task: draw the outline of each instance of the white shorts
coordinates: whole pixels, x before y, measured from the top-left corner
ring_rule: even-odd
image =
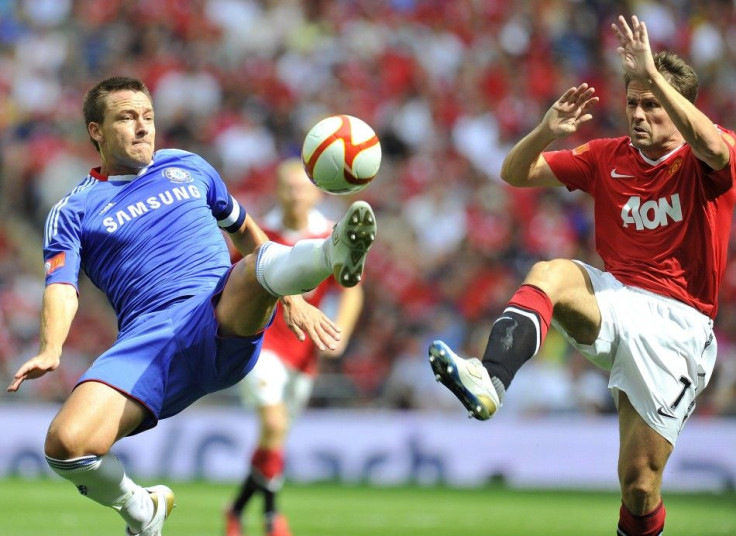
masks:
[[[312,391],[314,380],[312,376],[287,366],[274,352],[263,349],[255,366],[240,383],[242,399],[245,405],[255,408],[282,403],[286,405],[289,415],[292,420],[306,407]]]
[[[591,345],[578,344],[553,320],[553,325],[565,336],[572,345],[595,364],[610,371],[608,386],[617,405],[619,391],[626,393],[634,408],[650,426],[674,446],[683,426],[695,407],[695,399],[710,381],[715,364],[717,345],[710,318],[682,302],[644,290],[622,284],[610,274],[577,261],[589,273],[602,318],[601,330],[596,341]]]

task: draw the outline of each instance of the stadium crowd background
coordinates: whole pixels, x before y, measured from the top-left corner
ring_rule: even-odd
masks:
[[[585,80],[595,87],[601,99],[591,121],[567,147],[592,137],[624,135],[624,89],[610,24],[618,14],[636,13],[647,22],[654,49],[671,48],[685,57],[700,75],[699,105],[715,122],[736,129],[736,7],[729,1],[672,2],[433,0],[0,0],[0,380],[7,384],[16,368],[36,351],[43,280],[41,237],[46,212],[98,162],[80,116],[82,93],[102,77],[114,74],[140,76],[150,87],[156,105],[158,144],[197,151],[218,167],[233,192],[256,218],[273,205],[273,171],[280,158],[298,155],[305,132],[321,117],[346,112],[372,124],[381,138],[385,158],[378,179],[359,195],[373,204],[379,223],[379,239],[370,255],[365,282],[366,304],[361,323],[344,358],[324,363],[312,405],[459,411],[455,400],[436,384],[425,359],[428,342],[437,337],[476,356],[482,351],[490,325],[533,261],[543,258],[574,257],[599,265],[592,243],[590,207],[586,197],[565,191],[525,191],[504,187],[497,175],[507,149],[539,120],[546,109],[567,87]],[[543,350],[516,378],[508,412],[611,412],[604,375],[552,333]],[[114,317],[102,295],[83,279],[80,308],[58,371],[26,384],[18,395],[0,394],[0,402],[63,399],[83,370],[116,336]],[[719,355],[715,378],[697,406],[700,415],[736,415],[736,232],[717,321]],[[329,196],[322,208],[336,217],[350,198]],[[210,397],[208,403],[235,401],[226,393]]]

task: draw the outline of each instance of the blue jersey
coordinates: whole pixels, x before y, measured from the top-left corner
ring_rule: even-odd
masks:
[[[123,329],[141,314],[160,310],[184,298],[213,290],[230,265],[228,249],[220,228],[233,232],[241,227],[246,213],[229,193],[217,171],[198,155],[180,150],[167,149],[156,152],[150,164],[136,175],[103,177],[95,170],[50,210],[45,229],[44,256],[47,284],[64,283],[78,287],[79,269],[83,269],[93,283],[104,292],[117,314],[119,330]]]

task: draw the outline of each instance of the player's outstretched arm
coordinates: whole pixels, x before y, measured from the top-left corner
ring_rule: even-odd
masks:
[[[631,27],[623,16],[618,16],[618,24],[612,24],[611,28],[619,42],[618,52],[624,73],[633,81],[635,80],[650,88],[652,93],[657,99],[693,151],[697,158],[713,169],[721,170],[729,163],[730,153],[725,142],[711,120],[692,103],[671,86],[657,70],[651,50],[646,24],[635,16],[631,17]]]
[[[539,125],[513,147],[504,160],[501,172],[501,179],[514,186],[529,187],[559,186],[561,185],[542,156],[542,152],[556,139],[564,138],[577,131],[580,125],[592,119],[591,106],[599,100],[594,94],[595,90],[585,82],[576,87],[569,88],[549,109]]]
[[[16,392],[24,380],[37,378],[59,367],[62,349],[78,307],[78,298],[76,288],[70,285],[57,283],[47,286],[44,293],[41,317],[40,336],[40,345],[38,354],[22,365],[16,373],[6,391]]]
[[[245,219],[239,230],[234,232],[229,235],[234,245],[240,254],[244,257],[254,251],[256,247],[268,241],[268,237],[255,221],[250,215],[246,215]]]
[[[361,313],[364,301],[364,291],[361,285],[348,288],[343,288],[340,293],[337,310],[335,317],[335,322],[341,329],[341,337],[336,347],[324,352],[325,357],[336,358],[342,356],[350,340]]]

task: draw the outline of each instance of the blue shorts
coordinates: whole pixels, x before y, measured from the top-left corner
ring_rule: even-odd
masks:
[[[215,306],[229,276],[228,270],[212,292],[194,296],[174,304],[164,310],[142,315],[120,333],[114,345],[95,360],[78,382],[97,381],[106,384],[138,401],[151,413],[131,435],[155,427],[158,420],[175,415],[206,394],[227,388],[239,382],[255,365],[261,348],[263,333],[249,337],[222,337],[218,335],[218,324],[215,317]]]

